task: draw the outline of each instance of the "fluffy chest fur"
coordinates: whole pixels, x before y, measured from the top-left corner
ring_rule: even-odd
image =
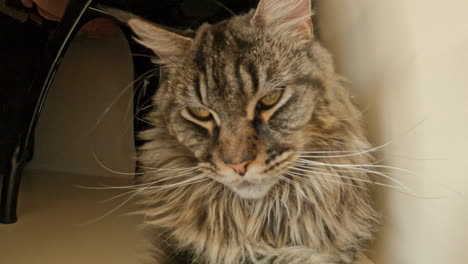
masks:
[[[288,263],[302,255],[307,259],[318,254],[326,254],[323,261],[327,261],[329,254],[351,263],[354,255],[371,236],[372,227],[375,222],[375,213],[369,204],[365,181],[367,177],[363,172],[347,171],[345,179],[332,167],[322,166],[330,177],[291,177],[288,182],[275,186],[267,196],[259,200],[248,200],[240,198],[221,183],[205,180],[191,181],[202,173],[190,169],[173,171],[169,168],[190,168],[194,165],[193,157],[164,129],[155,128],[144,133],[142,137],[153,138],[157,136],[159,140],[149,143],[143,148],[140,160],[145,168],[168,168],[166,172],[148,169],[143,182],[155,183],[141,189],[142,203],[145,207],[144,213],[148,224],[155,228],[159,243],[167,243],[170,252],[188,251],[201,263],[277,263],[271,261],[281,255],[280,251],[296,250]],[[367,161],[359,156],[340,160],[338,164],[361,164]],[[323,158],[322,163],[332,162],[336,164],[337,160]]]

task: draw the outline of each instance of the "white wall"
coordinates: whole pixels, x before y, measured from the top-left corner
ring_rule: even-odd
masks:
[[[372,142],[377,145],[392,141],[392,145],[379,154],[385,164],[413,170],[416,174],[398,173],[394,176],[403,181],[418,198],[384,188],[376,188],[376,198],[379,210],[383,213],[383,223],[373,249],[369,254],[377,264],[459,264],[468,263],[468,196],[468,174],[466,167],[468,158],[468,0],[437,1],[433,0],[317,0],[318,29],[325,44],[335,56],[339,73],[350,80],[349,86],[356,96],[356,100],[362,109],[367,109],[364,114]]]
[[[76,38],[71,44],[58,71],[45,103],[36,131],[35,153],[33,161],[28,165],[28,169],[35,169],[101,176],[111,176],[132,177],[112,173],[101,167],[92,155],[94,151],[101,162],[115,171],[134,173],[133,118],[133,65],[129,47],[122,33],[120,33],[98,39],[88,38]],[[109,106],[108,111],[102,119],[100,125],[96,126],[97,122]],[[119,94],[130,84],[129,89],[119,98]],[[111,105],[113,101],[117,102]]]

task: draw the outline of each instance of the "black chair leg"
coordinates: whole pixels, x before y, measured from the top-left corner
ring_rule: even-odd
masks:
[[[4,175],[2,187],[0,209],[0,223],[7,224],[11,224],[17,221],[16,211],[20,185],[21,177],[21,171],[23,167],[23,162],[19,162],[19,145],[13,154],[10,162],[7,166],[7,170],[8,173]]]

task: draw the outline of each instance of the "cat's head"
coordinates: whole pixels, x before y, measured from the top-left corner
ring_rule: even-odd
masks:
[[[157,92],[156,101],[158,115],[169,133],[197,159],[199,167],[207,172],[215,180],[224,184],[243,198],[257,199],[265,196],[272,187],[277,184],[284,171],[298,159],[298,152],[320,143],[320,133],[324,133],[335,125],[336,117],[328,108],[329,103],[327,83],[331,69],[326,53],[314,39],[311,12],[310,0],[261,0],[256,10],[245,15],[237,16],[213,25],[204,24],[197,30],[194,38],[189,38],[173,33],[135,17],[130,18],[127,22],[136,34],[139,42],[154,51],[165,68],[165,81]],[[312,135],[318,135],[315,140]]]

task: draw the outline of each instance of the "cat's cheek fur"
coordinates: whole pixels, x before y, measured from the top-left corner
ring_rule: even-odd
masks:
[[[177,141],[183,145],[193,153],[196,158],[201,159],[206,156],[208,143],[210,140],[208,132],[203,128],[195,124],[190,124],[189,121],[183,120],[184,121],[177,120],[179,121],[174,121],[169,124],[170,129],[171,133],[177,140]]]

